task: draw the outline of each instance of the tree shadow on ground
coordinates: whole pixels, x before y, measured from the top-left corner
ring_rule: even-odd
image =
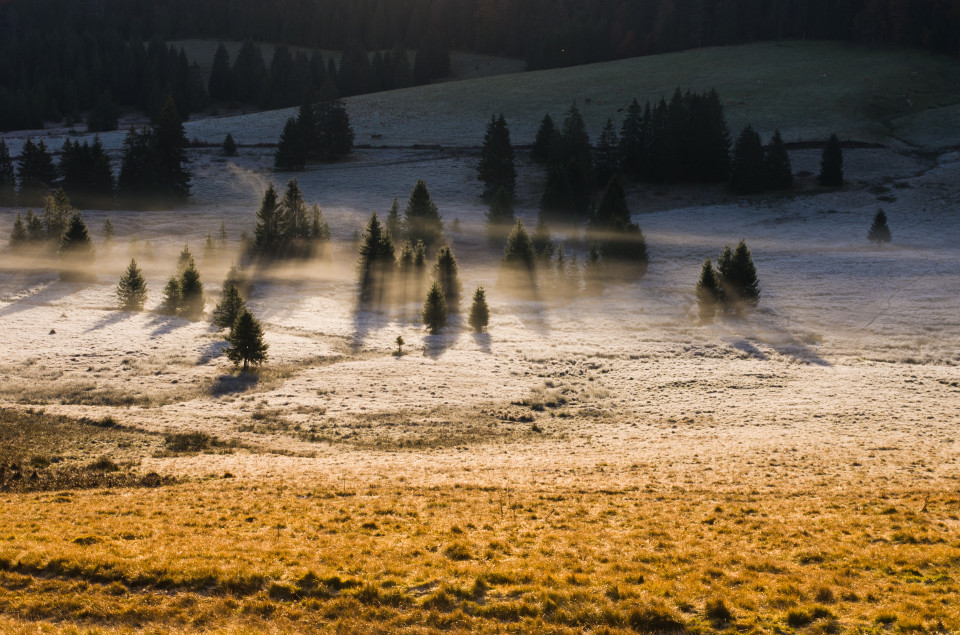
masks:
[[[215,359],[219,358],[224,354],[224,350],[229,346],[229,343],[223,340],[219,340],[210,343],[205,349],[198,360],[196,365],[204,365]]]
[[[86,331],[86,333],[91,333],[95,331],[100,330],[119,323],[129,319],[133,316],[134,312],[121,310],[111,311],[111,312]]]
[[[820,356],[816,351],[812,349],[809,343],[786,328],[766,321],[762,323],[753,323],[744,318],[731,317],[727,319],[726,324],[732,337],[736,338],[731,346],[761,360],[765,360],[769,357],[759,349],[757,344],[770,348],[780,355],[791,358],[799,362],[812,364],[825,367],[831,367],[831,363]]]
[[[752,357],[762,361],[769,360],[768,356],[746,339],[741,339],[731,343],[731,346],[736,349],[744,352]]]
[[[189,324],[188,320],[170,315],[156,315],[150,325],[154,328],[149,337],[153,338],[168,334]]]
[[[211,386],[210,391],[213,396],[221,396],[229,394],[245,392],[256,386],[259,382],[260,378],[258,374],[249,372],[240,372],[236,374],[225,374],[218,376]]]
[[[0,317],[6,317],[29,310],[38,306],[51,305],[57,301],[82,290],[89,286],[90,282],[61,282],[57,278],[35,286],[35,291],[15,300],[9,305],[0,308]]]
[[[424,355],[433,359],[437,359],[456,343],[459,339],[464,321],[460,313],[451,315],[448,319],[447,325],[437,333],[429,333],[424,338]]]
[[[486,354],[491,354],[492,350],[491,345],[492,339],[489,333],[485,332],[478,333],[474,332],[472,336],[476,344],[481,351]]]
[[[352,319],[353,325],[351,338],[351,346],[354,352],[359,352],[362,348],[369,334],[381,329],[385,326],[389,319],[383,307],[369,302],[358,302],[354,310]]]

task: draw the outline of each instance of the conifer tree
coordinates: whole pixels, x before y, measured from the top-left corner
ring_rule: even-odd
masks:
[[[112,243],[115,237],[115,231],[111,220],[108,216],[104,221],[102,227],[102,231],[103,241],[106,245]]]
[[[480,286],[475,290],[469,316],[469,323],[476,333],[482,333],[489,324],[489,308],[486,300],[484,287]]]
[[[547,177],[544,192],[541,197],[539,207],[541,212],[557,220],[572,220],[576,213],[573,189],[570,182],[568,170],[563,166],[558,164],[551,164],[547,170]]]
[[[789,189],[793,183],[792,169],[789,157],[779,130],[776,130],[769,145],[764,151],[764,180],[766,189],[778,190]]]
[[[515,222],[515,217],[510,195],[505,188],[500,187],[493,196],[486,217],[486,225],[488,237],[491,244],[501,244]]]
[[[250,311],[244,308],[238,316],[227,338],[230,346],[224,350],[228,358],[238,367],[242,362],[242,372],[247,372],[250,364],[257,365],[264,363],[267,359],[268,344],[264,341],[262,326],[260,322],[254,318]]]
[[[164,287],[163,296],[160,308],[162,313],[167,315],[176,316],[180,311],[183,303],[180,279],[178,276],[172,276],[168,281]]]
[[[325,250],[331,238],[331,233],[329,225],[321,209],[318,204],[314,204],[311,209],[311,221],[310,238],[313,242],[314,250]]]
[[[594,171],[598,183],[606,183],[616,174],[620,171],[620,164],[617,134],[612,119],[608,118],[600,134],[594,154]]]
[[[59,241],[70,222],[74,209],[69,198],[62,188],[52,195],[45,197],[43,205],[42,215],[43,229],[46,238]]]
[[[277,191],[271,182],[265,192],[256,216],[257,220],[254,232],[254,241],[253,248],[259,255],[273,255],[278,247],[280,236]]]
[[[18,212],[10,234],[8,246],[11,250],[15,251],[26,245],[28,241],[28,233],[20,212]]]
[[[161,109],[158,122],[154,127],[151,137],[151,157],[155,172],[156,184],[156,195],[165,203],[181,202],[189,198],[191,175],[186,166],[189,162],[184,149],[188,146],[182,119],[172,97],[168,97]]]
[[[392,273],[395,265],[395,247],[390,236],[386,233],[374,212],[367,224],[359,250],[360,290],[360,296],[361,302],[377,301],[383,296],[388,279]]]
[[[533,235],[531,236],[530,240],[532,248],[537,259],[544,263],[549,263],[553,257],[555,246],[549,228],[546,221],[545,215],[542,211],[538,216]]]
[[[69,222],[60,239],[59,255],[61,262],[60,279],[67,281],[75,281],[89,279],[89,274],[80,273],[80,267],[92,265],[95,257],[95,250],[80,212],[75,212],[71,217]]]
[[[462,284],[459,278],[457,261],[449,246],[442,246],[438,251],[433,270],[434,280],[439,283],[445,299],[448,311],[452,313],[458,313],[460,309],[460,303],[462,291]]]
[[[241,312],[246,309],[246,305],[235,283],[225,281],[224,286],[224,291],[221,300],[214,309],[212,316],[212,320],[214,325],[221,329],[232,327]]]
[[[696,296],[700,318],[701,322],[708,322],[712,320],[716,312],[722,298],[721,288],[715,271],[710,259],[706,259],[703,263],[699,280],[696,286]]]
[[[216,50],[208,83],[208,91],[210,98],[215,101],[224,102],[230,101],[233,97],[233,80],[231,76],[229,55],[222,41]]]
[[[504,188],[512,197],[515,190],[516,176],[513,150],[510,139],[509,129],[502,113],[498,116],[493,116],[487,126],[482,148],[480,161],[477,169],[478,179],[485,184],[484,197],[488,199],[500,188]]]
[[[15,198],[16,178],[14,166],[5,140],[0,139],[0,206],[4,206],[11,205]]]
[[[192,258],[191,258],[186,268],[181,275],[180,280],[180,289],[181,297],[180,314],[189,319],[195,321],[201,319],[204,311],[205,303],[203,288],[199,273]]]
[[[550,115],[546,114],[541,121],[531,152],[531,157],[535,162],[543,164],[549,161],[556,151],[559,144],[559,134]]]
[[[611,178],[600,202],[595,210],[590,224],[592,229],[599,231],[607,230],[615,224],[628,224],[631,220],[630,212],[627,204],[625,191],[619,177]]]
[[[232,135],[232,133],[228,133],[226,136],[222,145],[222,151],[224,156],[229,157],[233,157],[237,155],[237,146],[235,141]]]
[[[821,185],[834,187],[843,185],[843,160],[841,144],[836,134],[832,134],[823,150],[821,160],[821,170],[819,176],[819,181]]]
[[[181,275],[186,270],[193,258],[192,254],[187,243],[185,243],[183,248],[179,254],[177,264],[177,275]]]
[[[520,286],[526,284],[535,287],[535,278],[536,256],[531,240],[520,219],[517,219],[513,229],[507,239],[503,258],[501,262],[501,272],[509,276],[507,281],[510,286]],[[520,278],[520,282],[514,281],[513,276]]]
[[[421,179],[417,181],[410,195],[405,211],[405,225],[407,235],[412,242],[422,241],[427,248],[440,239],[443,229],[443,223],[438,208],[431,198],[425,182]]]
[[[274,157],[274,164],[276,168],[283,170],[302,170],[305,166],[307,158],[307,151],[298,125],[295,119],[291,117],[287,121],[281,134]]]
[[[887,223],[887,219],[884,209],[879,209],[874,218],[867,235],[868,240],[879,245],[890,243],[892,239],[891,232]]]
[[[731,187],[736,194],[754,194],[764,191],[764,156],[762,144],[759,136],[752,127],[748,124],[741,133],[735,145],[731,165]]]
[[[644,166],[646,141],[643,123],[643,110],[636,99],[633,99],[627,110],[627,114],[621,126],[618,150],[622,170],[624,174],[639,179],[642,175]],[[601,178],[600,183],[606,182],[610,177],[606,179]]]
[[[142,311],[147,295],[147,284],[141,270],[134,259],[131,260],[126,271],[118,283],[117,290],[118,305],[120,310],[127,311]]]
[[[422,321],[431,334],[435,334],[446,325],[448,317],[448,312],[445,297],[439,282],[435,281],[431,287],[426,297],[421,314]]]
[[[601,252],[604,263],[614,263],[629,269],[631,273],[637,277],[643,277],[647,270],[649,259],[645,238],[641,229],[636,223],[618,221],[611,224],[607,238],[601,242]]]
[[[720,257],[718,263],[720,279],[721,296],[725,307],[738,313],[746,306],[755,307],[758,303],[760,295],[760,289],[756,269],[749,250],[742,239],[734,250],[726,246]]]
[[[56,168],[43,140],[35,144],[29,137],[24,144],[21,154],[17,161],[20,184],[20,199],[22,204],[35,204],[45,196],[57,178]]]
[[[395,242],[403,238],[402,233],[402,228],[398,200],[396,196],[395,196],[387,216],[386,223],[386,228],[391,237]]]

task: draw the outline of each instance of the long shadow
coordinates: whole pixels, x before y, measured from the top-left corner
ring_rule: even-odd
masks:
[[[473,333],[473,338],[480,351],[486,354],[491,354],[492,350],[491,346],[492,340],[490,334],[485,332],[479,333]]]
[[[523,326],[534,331],[542,337],[546,338],[551,333],[544,302],[539,287],[533,281],[524,284],[512,283],[504,284],[497,282],[503,292],[514,300],[510,306],[512,311],[518,318]]]
[[[424,351],[424,355],[433,359],[437,359],[456,343],[459,339],[464,321],[462,315],[458,314],[449,316],[447,325],[438,333],[426,335],[424,339],[425,346]]]
[[[78,292],[90,285],[86,282],[64,282],[54,279],[46,283],[40,283],[41,288],[35,292],[23,297],[4,307],[0,308],[0,317],[5,317],[29,310],[37,306],[50,305],[61,299]]]
[[[794,359],[801,362],[827,367],[831,366],[830,362],[824,359],[809,346],[786,329],[769,324],[757,325],[750,329],[753,333],[743,333],[750,325],[745,321],[732,318],[735,322],[731,322],[731,335],[738,338],[730,345],[743,351],[760,360],[765,360],[769,357],[758,349],[754,343],[766,346],[780,354]]]
[[[159,315],[152,321],[151,325],[155,327],[149,336],[153,338],[168,334],[187,325],[189,321],[183,318],[178,318],[173,316]]]
[[[354,352],[359,352],[362,348],[367,337],[371,333],[382,328],[386,319],[383,307],[374,305],[374,303],[358,301],[355,307],[352,320],[353,324],[351,339],[351,347]]]
[[[741,339],[732,343],[731,346],[736,349],[740,350],[757,359],[763,361],[767,361],[768,356],[755,346],[745,339]]]
[[[256,386],[259,382],[259,375],[252,373],[241,373],[236,375],[230,374],[219,375],[211,387],[211,394],[214,396],[222,396],[228,394],[244,392]]]
[[[90,333],[114,325],[131,318],[133,313],[129,311],[118,310],[110,312],[110,314],[100,320],[93,326],[87,329],[86,333]]]
[[[210,343],[203,352],[198,360],[197,365],[204,365],[215,359],[219,358],[223,355],[224,349],[228,346],[228,342],[220,340]]]

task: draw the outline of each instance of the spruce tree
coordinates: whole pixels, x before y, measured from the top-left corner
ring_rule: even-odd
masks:
[[[594,171],[598,183],[606,183],[616,174],[620,171],[620,161],[617,134],[612,119],[607,119],[599,137],[594,154]]]
[[[276,168],[283,170],[302,170],[305,166],[307,158],[307,151],[301,135],[301,131],[295,119],[291,117],[287,121],[281,134],[274,157],[274,164]]]
[[[749,250],[744,240],[740,240],[735,250],[727,246],[718,261],[719,279],[723,302],[725,307],[738,313],[745,307],[755,307],[758,303],[760,295],[760,289],[756,269]]]
[[[821,160],[821,170],[819,176],[819,181],[821,185],[834,187],[843,185],[843,160],[841,144],[836,134],[832,134],[823,150]]]
[[[501,283],[506,282],[509,287],[520,287],[535,286],[535,279],[536,257],[531,240],[520,219],[517,219],[513,229],[507,239],[503,258],[501,262]],[[507,277],[503,278],[504,273]]]
[[[226,136],[222,145],[222,151],[224,156],[229,157],[233,157],[237,155],[237,146],[235,141],[231,133],[228,133]]]
[[[176,316],[180,311],[183,303],[180,278],[177,276],[172,276],[165,285],[163,292],[163,296],[160,308],[161,312],[167,315]]]
[[[208,91],[210,98],[215,101],[224,102],[230,101],[233,97],[233,80],[231,76],[229,55],[222,41],[218,46],[215,54],[208,84]]]
[[[547,177],[544,192],[541,197],[539,207],[541,212],[553,219],[561,221],[569,221],[573,219],[576,213],[573,190],[567,169],[563,166],[558,164],[551,164],[547,170]]]
[[[70,222],[75,210],[65,192],[60,188],[55,194],[45,197],[43,205],[42,218],[45,236],[49,239],[59,241]]]
[[[264,363],[267,359],[268,344],[264,341],[262,326],[260,322],[254,318],[250,311],[244,308],[239,314],[226,339],[230,345],[225,351],[228,358],[238,367],[242,362],[242,371],[247,372],[250,364],[257,365]]]
[[[60,279],[67,281],[87,280],[91,278],[90,274],[80,273],[80,267],[92,265],[95,257],[95,250],[80,212],[75,212],[71,217],[69,222],[60,239],[59,255],[61,262]]]
[[[779,130],[776,130],[769,145],[764,151],[764,180],[766,189],[778,190],[789,189],[793,183],[793,177],[791,163]]]
[[[514,154],[510,139],[509,129],[502,113],[498,116],[493,116],[487,126],[482,148],[480,161],[477,169],[478,179],[485,184],[484,198],[490,199],[498,189],[503,188],[512,196],[515,190],[516,180],[516,172],[514,162]]]
[[[391,238],[385,231],[374,212],[367,224],[359,250],[360,292],[360,298],[361,302],[379,301],[384,295],[386,286],[395,266],[395,247]]]
[[[422,241],[427,248],[440,239],[443,229],[443,223],[438,208],[431,198],[425,182],[421,179],[417,181],[410,195],[405,211],[405,225],[407,235],[412,242]]]
[[[172,97],[168,97],[161,109],[159,119],[153,130],[151,137],[151,156],[155,171],[156,181],[156,194],[162,202],[173,203],[185,201],[189,197],[191,174],[186,166],[189,162],[185,150],[188,145],[182,119]]]
[[[231,282],[224,282],[224,291],[221,300],[215,308],[212,314],[212,320],[214,325],[221,329],[232,327],[240,313],[246,309],[246,304],[240,293],[236,284]]]
[[[703,263],[699,280],[696,286],[696,296],[701,323],[712,321],[722,297],[720,286],[717,276],[710,259],[706,259]]]
[[[501,244],[515,222],[515,216],[510,194],[502,187],[497,190],[492,199],[486,217],[486,225],[488,237],[491,244]]]
[[[643,110],[636,99],[633,99],[627,110],[627,114],[621,126],[620,136],[618,149],[621,166],[623,173],[637,179],[641,177],[644,165],[646,144],[645,133],[643,122]],[[601,179],[601,183],[606,181]]]
[[[559,133],[556,128],[550,115],[546,114],[541,121],[531,152],[531,157],[535,162],[543,164],[548,162],[554,154],[559,144]]]
[[[141,270],[134,259],[131,260],[126,271],[118,283],[117,290],[118,305],[120,310],[137,312],[142,310],[147,296],[147,284]]]
[[[619,178],[612,177],[594,213],[590,224],[592,229],[602,232],[612,227],[615,223],[628,224],[631,220],[630,212],[627,204],[625,191]]]
[[[11,250],[15,251],[26,245],[28,241],[28,233],[21,214],[18,212],[10,234],[8,246]]]
[[[35,144],[29,137],[24,144],[21,154],[17,161],[20,184],[20,198],[21,204],[32,205],[40,201],[49,191],[57,177],[56,168],[43,140]]]
[[[0,139],[0,206],[7,206],[12,204],[15,198],[16,178],[14,166],[5,140]]]
[[[196,321],[202,318],[205,305],[205,300],[202,283],[194,262],[191,258],[186,268],[180,276],[180,289],[181,297],[180,314],[188,319]]]
[[[469,323],[476,333],[482,333],[488,325],[489,321],[489,308],[486,300],[484,287],[480,286],[475,290],[469,316]]]
[[[387,215],[386,224],[386,228],[391,237],[395,242],[400,240],[403,238],[401,221],[399,209],[399,205],[397,197],[394,197],[391,207]]]
[[[115,235],[115,231],[111,220],[108,216],[104,221],[102,226],[102,230],[103,242],[108,245],[114,241]]]
[[[442,246],[438,251],[433,270],[434,280],[439,283],[445,299],[448,311],[452,313],[459,313],[462,290],[462,284],[459,278],[457,261],[449,246]]]
[[[253,247],[254,251],[262,256],[270,256],[274,255],[279,246],[280,236],[277,191],[271,182],[265,192],[256,216],[257,221],[255,226]]]
[[[445,297],[439,282],[435,281],[431,287],[426,297],[421,314],[422,321],[431,334],[435,334],[446,325],[448,317],[448,312]]]
[[[606,238],[601,243],[601,253],[605,263],[616,263],[636,277],[643,277],[648,269],[649,257],[645,238],[641,229],[636,223],[630,222],[617,221],[611,224]]]
[[[892,238],[890,230],[887,223],[887,218],[883,209],[879,209],[874,218],[871,226],[868,232],[867,237],[869,241],[880,245],[891,242]]]
[[[765,171],[763,149],[761,139],[752,127],[748,124],[741,133],[735,145],[731,165],[731,187],[736,194],[755,194],[763,191]]]

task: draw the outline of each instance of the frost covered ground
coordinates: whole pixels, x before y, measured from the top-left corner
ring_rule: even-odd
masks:
[[[104,216],[112,217],[119,238],[108,251],[101,243],[96,284],[61,283],[54,269],[4,255],[0,277],[0,401],[7,405],[41,405],[47,412],[102,417],[152,431],[202,430],[253,449],[223,456],[142,457],[144,470],[319,479],[415,478],[418,482],[571,481],[645,477],[665,483],[727,487],[777,471],[779,484],[822,484],[951,481],[958,477],[956,434],[960,404],[960,191],[960,155],[918,156],[886,150],[852,150],[845,153],[848,186],[839,192],[818,190],[807,176],[795,195],[734,199],[718,188],[632,188],[631,208],[647,239],[652,261],[646,278],[627,284],[610,284],[601,298],[519,302],[496,288],[498,254],[486,247],[473,150],[360,150],[348,164],[315,167],[296,175],[308,201],[321,204],[337,242],[333,258],[274,273],[256,285],[249,305],[264,322],[270,350],[269,369],[257,380],[237,379],[222,352],[222,335],[209,326],[156,314],[160,291],[184,242],[196,253],[212,309],[230,256],[208,263],[199,258],[204,236],[226,221],[234,249],[241,231],[251,231],[258,199],[268,179],[282,186],[290,175],[271,172],[269,151],[249,149],[232,161],[203,150],[194,155],[196,200],[187,208],[169,212],[85,212],[96,238]],[[416,178],[425,178],[447,223],[468,297],[479,284],[486,285],[493,314],[488,334],[476,336],[460,325],[431,338],[416,321],[416,303],[380,315],[356,311],[353,235],[373,209],[384,214],[395,195],[403,202]],[[701,261],[745,237],[758,268],[763,294],[756,313],[704,327],[696,323],[693,291]],[[114,311],[114,289],[134,235],[153,244],[153,257],[140,256],[151,289],[146,313],[131,314]],[[542,174],[523,162],[518,214],[532,226]],[[864,239],[873,214],[881,205],[888,215],[895,242],[879,248]],[[818,152],[793,152],[795,172],[816,172]],[[398,334],[407,341],[404,357],[392,356]],[[0,231],[8,233],[14,212],[4,211]],[[567,249],[583,258],[583,246],[568,240]],[[541,273],[543,296],[549,296],[550,277]],[[459,234],[450,230],[454,217],[462,221]]]

